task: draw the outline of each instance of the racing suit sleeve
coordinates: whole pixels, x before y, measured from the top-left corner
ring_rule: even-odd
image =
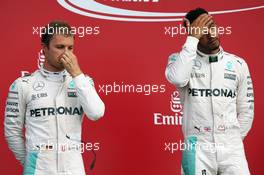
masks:
[[[26,153],[24,137],[24,131],[23,133],[25,114],[26,104],[24,100],[23,93],[23,91],[20,83],[20,79],[15,80],[11,86],[10,85],[8,96],[6,101],[5,114],[4,125],[5,137],[8,143],[8,145],[11,150],[14,154],[16,158],[16,159],[20,161],[23,166],[26,154]]]
[[[168,64],[166,68],[165,74],[168,81],[173,84],[179,87],[183,87],[187,85],[189,81],[192,69],[193,64],[192,60],[196,58],[196,56],[197,46],[199,41],[196,37],[188,36],[184,45],[183,46],[182,50],[178,53],[173,54],[169,56],[169,59]]]
[[[244,61],[242,64],[242,69],[241,74],[242,76],[239,82],[238,88],[237,101],[237,115],[238,121],[240,125],[240,130],[241,136],[244,140],[245,135],[246,136],[250,129],[252,125],[254,114],[254,101],[253,86],[251,78],[247,64]]]
[[[104,103],[102,101],[96,91],[94,87],[94,84],[92,78],[89,77],[84,75],[85,74],[81,74],[73,78],[74,81],[76,85],[77,93],[78,98],[81,105],[85,113],[88,117],[88,118],[92,120],[96,120],[100,118],[104,115],[105,107]]]

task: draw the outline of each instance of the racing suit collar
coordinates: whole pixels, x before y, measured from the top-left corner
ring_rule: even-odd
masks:
[[[38,70],[40,70],[41,75],[45,77],[47,80],[54,81],[62,81],[62,83],[65,79],[67,72],[68,71],[64,70],[60,72],[52,72],[47,70],[42,67]]]
[[[197,49],[197,55],[202,59],[208,63],[220,61],[223,57],[223,54],[224,52],[222,47],[220,47],[220,49],[218,53],[214,54],[206,54],[202,52]]]

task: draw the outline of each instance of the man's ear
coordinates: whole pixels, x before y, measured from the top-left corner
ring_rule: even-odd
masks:
[[[189,28],[190,27],[190,23],[188,19],[186,18],[184,18],[183,21],[183,25],[185,28]]]
[[[184,19],[182,23],[185,28],[187,28],[186,25],[186,21]]]
[[[41,43],[42,48],[44,55],[46,54],[48,49],[49,49],[47,45],[43,43]]]

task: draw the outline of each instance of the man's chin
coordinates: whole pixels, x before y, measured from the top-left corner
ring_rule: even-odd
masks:
[[[220,43],[213,45],[210,46],[211,51],[214,51],[219,49],[220,47]]]
[[[58,72],[61,71],[63,71],[65,69],[62,64],[57,64],[59,65],[54,65],[52,66],[56,68]]]

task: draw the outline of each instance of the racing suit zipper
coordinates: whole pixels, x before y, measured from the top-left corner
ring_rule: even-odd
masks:
[[[60,150],[59,145],[60,147],[59,142],[59,121],[57,113],[57,99],[60,94],[63,87],[63,82],[60,86],[55,98],[55,104],[56,114],[55,112],[56,116],[55,115],[56,119],[56,123],[57,137],[57,144],[55,149],[57,156],[56,155],[57,159],[57,172],[60,172],[60,168],[59,153]]]
[[[212,119],[213,124],[211,125],[213,125],[212,128],[212,139],[214,147],[216,145],[215,142],[215,134],[214,136],[215,130],[215,122],[214,111],[213,100],[213,96],[211,96],[211,101],[212,113],[212,117],[213,121]],[[209,63],[210,67],[210,88],[212,91],[212,83],[213,75],[212,71],[213,73],[212,63]],[[217,159],[217,155],[216,153],[216,157]]]

